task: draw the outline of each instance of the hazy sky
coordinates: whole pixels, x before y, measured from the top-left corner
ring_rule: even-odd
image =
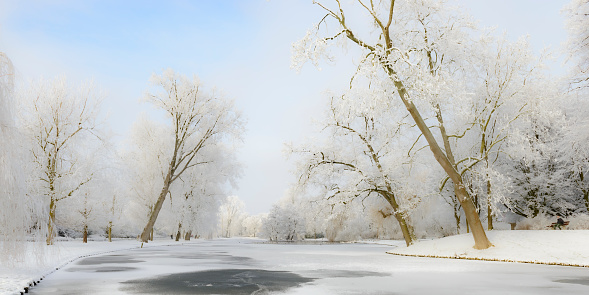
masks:
[[[12,60],[21,78],[32,79],[65,75],[71,83],[76,83],[92,79],[106,94],[104,107],[118,142],[125,137],[130,127],[141,112],[154,113],[148,105],[138,102],[148,86],[149,75],[169,68],[186,75],[197,74],[208,87],[216,87],[234,100],[247,119],[247,130],[239,157],[245,166],[239,189],[233,192],[246,202],[246,210],[253,214],[265,212],[281,197],[293,178],[290,173],[292,165],[282,154],[283,144],[312,136],[312,120],[321,114],[326,90],[337,90],[346,86],[354,66],[350,59],[342,59],[333,64],[323,64],[320,71],[308,63],[299,74],[290,69],[291,44],[304,36],[307,30],[323,16],[322,11],[309,0],[290,0],[124,1],[20,1],[0,0],[0,52],[5,52]],[[507,31],[511,39],[528,33],[537,52],[546,45],[557,51],[566,38],[560,9],[569,1],[559,0],[457,0],[484,26],[496,26],[499,32]]]

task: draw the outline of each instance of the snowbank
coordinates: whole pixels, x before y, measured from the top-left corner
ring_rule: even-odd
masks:
[[[0,295],[20,294],[28,287],[35,284],[46,276],[75,260],[84,257],[116,251],[141,247],[141,243],[133,239],[113,239],[112,243],[104,241],[91,241],[86,244],[82,243],[81,239],[56,242],[55,246],[43,247],[39,247],[39,245],[28,245],[27,254],[18,261],[13,262],[9,265],[0,265]],[[155,240],[143,245],[143,247],[148,247],[159,246],[179,243],[169,240]]]
[[[409,247],[402,246],[386,253],[407,256],[446,258],[481,260],[545,264],[589,267],[589,230],[516,230],[496,231],[486,232],[494,247],[483,250],[473,249],[474,241],[471,234],[466,234],[448,237],[442,239],[421,241]]]

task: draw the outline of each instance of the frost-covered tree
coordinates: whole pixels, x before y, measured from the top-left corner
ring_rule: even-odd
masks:
[[[235,146],[219,143],[216,147],[216,153],[211,157],[209,165],[198,167],[191,172],[189,177],[183,186],[195,197],[187,199],[187,203],[185,207],[186,215],[188,218],[187,229],[199,236],[203,236],[212,237],[217,230],[218,222],[217,213],[220,212],[220,207],[224,197],[230,193],[231,189],[237,187],[237,180],[241,174],[241,167],[236,158],[235,150]]]
[[[243,227],[242,223],[246,216],[244,211],[245,205],[243,201],[237,196],[228,196],[222,204],[219,209],[219,214],[221,230],[221,235],[224,237],[229,237],[242,235],[241,234]]]
[[[16,104],[14,99],[15,91],[14,87],[15,75],[13,66],[10,60],[4,53],[0,52],[0,174],[0,222],[0,261],[7,263],[22,254],[26,248],[22,243],[32,236],[40,236],[33,234],[45,227],[41,225],[35,226],[36,216],[43,211],[37,200],[27,194],[25,170],[26,155],[20,151],[24,147],[18,143],[22,141],[22,136],[15,122]]]
[[[589,107],[587,100],[582,97],[576,97],[573,101],[574,108],[568,111],[566,128],[562,133],[562,138],[555,142],[559,162],[564,164],[570,172],[566,180],[574,182],[574,188],[582,201],[584,209],[589,214],[589,150],[586,148],[589,143],[589,121],[586,115],[586,111]]]
[[[252,237],[256,237],[258,236],[265,218],[267,218],[267,214],[260,214],[256,215],[251,215],[246,217],[243,221],[244,232],[244,236]]]
[[[533,55],[526,38],[521,38],[516,42],[510,42],[503,38],[485,37],[478,42],[477,55],[472,57],[473,68],[464,72],[469,73],[472,90],[472,100],[463,102],[463,108],[470,108],[470,112],[463,112],[462,128],[454,128],[458,133],[448,132],[451,142],[456,145],[456,168],[466,180],[480,212],[486,212],[488,230],[493,229],[494,212],[505,202],[507,188],[503,185],[493,187],[492,183],[502,183],[493,178],[506,177],[498,167],[506,153],[506,144],[517,125],[529,113],[531,102],[552,98],[547,94],[555,91],[539,91],[541,85],[547,85],[547,80],[542,74],[542,58],[537,58]],[[442,183],[442,191],[449,178],[447,176]],[[455,211],[455,216],[459,219],[459,214]],[[452,204],[458,205],[453,199]]]
[[[585,210],[583,195],[576,182],[579,176],[576,164],[583,156],[575,151],[579,139],[572,135],[568,120],[563,113],[561,101],[567,97],[558,96],[551,101],[545,101],[538,105],[533,105],[531,114],[522,122],[517,136],[512,136],[507,148],[507,152],[512,163],[507,162],[504,166],[511,183],[512,193],[506,205],[510,210],[519,215],[530,218],[545,214],[552,215],[567,215]],[[539,112],[545,114],[540,116]]]
[[[188,170],[201,165],[208,165],[211,160],[211,155],[217,152],[216,145],[224,140],[230,140],[239,139],[243,128],[243,124],[240,113],[235,110],[232,102],[225,99],[214,91],[207,93],[199,80],[195,76],[191,79],[176,73],[170,69],[163,72],[161,76],[153,75],[151,79],[154,88],[146,97],[146,101],[165,112],[170,124],[165,127],[166,133],[162,139],[167,147],[162,156],[164,165],[162,172],[161,188],[157,198],[150,211],[148,221],[141,234],[141,241],[146,242],[149,238],[164,202],[170,191],[172,185]],[[152,162],[158,159],[151,159]]]
[[[176,235],[178,241],[181,235],[188,241],[193,233],[195,237],[205,236],[210,237],[215,233],[218,225],[218,219],[217,215],[220,210],[221,203],[237,177],[236,161],[232,155],[232,151],[228,147],[225,151],[222,145],[218,146],[219,151],[216,158],[207,165],[196,167],[190,171],[182,178],[182,182],[172,188],[172,195],[175,195],[174,200],[170,199],[170,204],[171,210],[167,213],[168,219],[173,220],[178,229]]]
[[[129,196],[130,202],[125,214],[139,226],[143,226],[145,219],[149,217],[157,200],[158,194],[162,188],[166,170],[166,150],[169,150],[168,144],[165,140],[167,133],[165,127],[150,119],[143,115],[133,124],[129,136],[126,150],[122,151],[123,167],[127,185],[125,194]]]
[[[573,88],[585,88],[589,87],[589,0],[572,0],[563,10],[566,17],[566,22],[565,24],[569,34],[567,47],[569,54],[569,60],[573,63],[571,84]]]
[[[122,182],[118,164],[112,154],[113,149],[104,140],[100,142],[92,141],[76,142],[76,155],[79,164],[78,169],[79,173],[91,174],[92,180],[84,185],[74,194],[70,197],[60,201],[60,205],[56,210],[56,227],[61,234],[69,233],[75,236],[81,235],[83,242],[87,243],[89,235],[107,234],[110,220],[112,225],[119,222],[117,211],[121,208],[113,208],[113,198],[120,187]]]
[[[567,48],[569,61],[571,65],[571,76],[570,85],[571,87],[569,107],[566,111],[569,122],[565,136],[561,142],[563,143],[559,149],[562,151],[563,161],[571,163],[572,173],[571,178],[575,183],[585,206],[585,210],[589,213],[589,154],[586,147],[589,142],[586,131],[589,125],[586,118],[587,102],[589,95],[589,1],[585,0],[572,0],[563,10],[566,17],[565,25],[569,32]]]
[[[324,195],[319,195],[315,197],[308,197],[303,199],[303,203],[300,210],[303,212],[303,216],[305,220],[306,226],[305,230],[306,238],[314,238],[312,239],[323,238],[325,235],[326,221],[331,212],[332,207],[328,200],[326,200]]]
[[[301,157],[298,167],[299,185],[319,189],[328,200],[345,204],[356,198],[363,199],[373,196],[383,198],[389,205],[385,210],[385,214],[392,215],[397,221],[407,245],[411,245],[415,239],[409,220],[410,211],[415,207],[425,190],[419,191],[411,180],[422,179],[418,177],[408,177],[411,169],[419,170],[417,162],[407,165],[411,160],[407,153],[399,152],[409,150],[411,144],[406,138],[409,125],[390,103],[386,91],[377,88],[369,91],[361,91],[351,92],[341,97],[331,97],[327,119],[322,125],[322,136],[324,140],[316,140],[293,151]]]
[[[304,239],[305,233],[305,221],[302,213],[293,206],[275,204],[269,212],[267,217],[263,222],[261,228],[260,236],[267,238],[272,241],[294,241]]]
[[[305,60],[310,59],[315,62],[320,58],[326,56],[327,45],[335,40],[345,40],[362,51],[361,65],[372,70],[373,78],[381,80],[386,79],[392,84],[391,89],[396,92],[396,99],[400,99],[408,114],[413,120],[435,159],[451,180],[454,191],[471,228],[477,249],[485,249],[491,246],[479,218],[477,210],[461,174],[456,168],[456,163],[443,118],[443,112],[452,106],[452,100],[460,100],[461,94],[457,87],[458,79],[452,80],[455,67],[450,61],[459,61],[468,49],[468,29],[472,28],[472,22],[457,10],[450,10],[443,1],[364,1],[360,0],[349,2],[335,0],[333,7],[321,2],[314,2],[327,14],[304,39],[295,44],[293,63],[294,67],[300,67]],[[428,117],[435,118],[437,130],[432,128],[426,121]],[[352,13],[358,9],[364,11],[363,16]],[[337,28],[335,32],[328,32],[333,27]],[[439,135],[435,136],[433,131],[439,131]],[[330,20],[336,25],[331,26]]]
[[[122,213],[121,200],[120,196],[118,197],[118,193],[114,193],[111,200],[108,200],[102,204],[106,205],[108,225],[107,224],[106,231],[107,237],[109,242],[112,242],[113,232],[113,227],[121,225],[117,221],[121,219]]]
[[[68,85],[64,77],[49,81],[40,81],[30,86],[29,90],[22,94],[21,100],[23,104],[22,123],[26,131],[27,138],[31,140],[30,151],[35,167],[31,181],[31,194],[36,194],[44,196],[47,207],[47,245],[52,244],[56,229],[56,212],[60,202],[77,194],[79,190],[91,181],[93,177],[92,163],[87,162],[81,154],[88,151],[82,151],[80,146],[91,141],[97,144],[87,146],[100,145],[101,132],[98,120],[99,105],[101,100],[99,93],[90,83],[77,88]]]
[[[223,142],[217,142],[214,149],[210,149],[206,154],[209,160],[207,164],[193,167],[185,172],[170,188],[167,200],[162,206],[162,211],[158,217],[158,231],[174,233],[178,239],[192,235],[197,236],[212,236],[218,224],[217,215],[221,200],[235,184],[240,172],[239,166],[235,158],[235,147]],[[143,116],[134,123],[128,143],[128,149],[123,154],[128,180],[128,194],[131,201],[127,215],[137,223],[142,223],[151,213],[165,178],[167,159],[166,153],[171,150],[171,142],[166,127]]]

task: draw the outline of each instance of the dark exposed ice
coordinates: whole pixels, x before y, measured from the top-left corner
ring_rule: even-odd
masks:
[[[220,270],[212,270],[174,274],[138,280],[133,280],[122,282],[123,286],[121,290],[127,292],[137,294],[262,294],[273,291],[283,291],[296,286],[313,281],[313,278],[307,278],[291,272],[283,271],[273,271],[257,269],[222,269]]]

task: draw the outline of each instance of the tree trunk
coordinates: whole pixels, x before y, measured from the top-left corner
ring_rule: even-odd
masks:
[[[408,246],[412,245],[415,239],[415,238],[412,227],[408,225],[404,217],[401,213],[395,213],[395,217],[399,223],[407,246]]]
[[[166,197],[169,191],[169,188],[171,181],[172,172],[170,168],[164,181],[164,185],[161,191],[157,201],[152,211],[149,219],[140,237],[142,242],[148,242],[150,236],[150,232],[152,232],[153,228],[158,216]],[[152,235],[153,237],[153,232]]]
[[[581,189],[583,193],[583,197],[587,212],[589,212],[589,189]],[[582,172],[579,173],[580,181],[579,186],[583,187],[584,179],[584,173]]]
[[[460,224],[461,220],[460,211],[458,204],[453,198],[452,201],[454,204],[453,206],[454,216],[456,223],[457,230],[457,234],[460,234]]]
[[[230,237],[230,229],[232,221],[232,216],[230,216],[228,220],[227,226],[225,234],[225,237],[228,238]]]
[[[192,231],[190,230],[186,232],[185,235],[184,239],[187,241],[190,241],[191,239],[191,233]]]
[[[394,196],[395,195],[390,192],[384,194],[385,199],[389,202],[393,209],[395,217],[399,224],[405,241],[407,246],[413,245],[415,238],[412,227],[406,222],[405,216],[400,212],[399,207]]]
[[[83,243],[87,243],[88,239],[88,226],[86,225],[84,225],[83,236]]]
[[[488,230],[493,230],[493,220],[492,216],[491,197],[491,184],[489,180],[487,180],[487,216]]]
[[[383,64],[386,70],[397,89],[398,93],[404,104],[428,143],[431,150],[436,160],[454,183],[454,190],[458,199],[464,211],[466,219],[472,230],[473,237],[475,242],[474,249],[485,249],[493,246],[488,239],[485,232],[475,207],[472,199],[466,190],[461,176],[452,165],[443,151],[438,144],[430,129],[426,124],[413,102],[409,100],[409,95],[402,82],[396,78],[397,76],[394,70],[387,65],[386,60],[383,60]]]
[[[108,231],[108,238],[109,242],[112,242],[112,221],[109,222]]]
[[[179,223],[178,230],[176,236],[175,241],[179,241],[181,234],[181,223]]]
[[[583,190],[583,192],[584,198],[583,196],[585,203],[587,212],[589,212],[589,190]]]
[[[381,164],[378,156],[374,149],[368,140],[363,136],[356,132],[355,132],[361,139],[365,144],[368,150],[373,161],[376,165],[380,173],[384,179],[387,191],[381,194],[389,203],[392,207],[396,218],[399,224],[403,234],[407,246],[412,245],[415,239],[414,235],[413,230],[406,220],[406,216],[400,212],[398,203],[396,201],[395,195],[392,189],[391,183]],[[354,130],[349,128],[345,128],[349,130]]]
[[[54,198],[52,196],[50,203],[49,217],[48,224],[48,230],[46,242],[47,245],[53,245],[54,235],[54,224],[55,220],[56,202]]]

